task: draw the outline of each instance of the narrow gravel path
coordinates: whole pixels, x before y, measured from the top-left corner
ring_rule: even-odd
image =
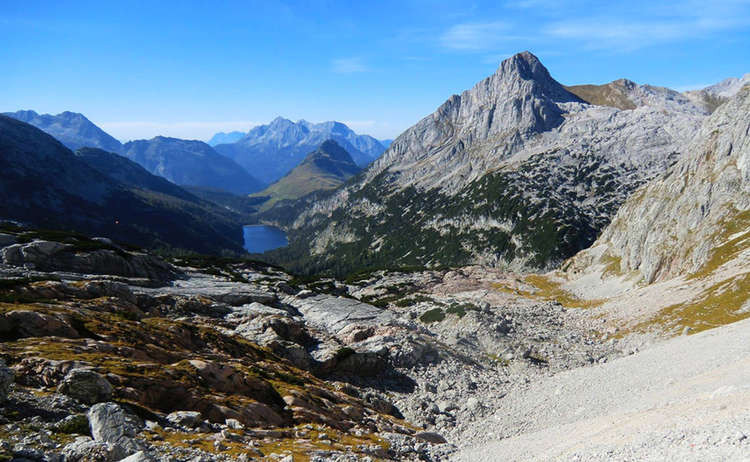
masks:
[[[579,461],[602,460],[643,461],[679,460],[686,461],[750,461],[750,319],[690,336],[675,338],[633,355],[604,364],[567,371],[531,384],[504,397],[497,412],[480,425],[487,430],[487,442],[466,449],[456,456],[456,460],[471,461],[524,460],[564,460]]]

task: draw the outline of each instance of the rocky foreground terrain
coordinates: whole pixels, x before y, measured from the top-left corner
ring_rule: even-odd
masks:
[[[2,297],[0,308],[2,418],[0,454],[6,459],[43,461],[192,460],[446,460],[459,448],[483,438],[475,423],[494,414],[506,396],[562,371],[632,354],[650,338],[606,339],[582,310],[571,308],[578,300],[555,301],[545,293],[523,297],[527,283],[507,274],[476,267],[438,271],[368,273],[342,281],[330,279],[301,280],[267,264],[195,257],[169,261],[122,249],[104,239],[89,240],[77,235],[45,240],[18,226],[6,226],[0,238]]]

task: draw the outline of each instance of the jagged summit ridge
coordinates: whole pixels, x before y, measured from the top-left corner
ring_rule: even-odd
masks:
[[[512,77],[517,76],[521,79],[535,83],[535,89],[540,91],[548,97],[557,102],[582,102],[579,98],[569,92],[551,76],[548,70],[537,57],[528,51],[524,51],[512,56],[501,63],[495,76],[500,75],[506,77]]]
[[[453,95],[431,115],[424,118],[397,138],[386,152],[368,171],[368,177],[372,178],[386,169],[399,172],[407,178],[400,185],[410,184],[414,181],[427,188],[440,184],[447,188],[474,178],[474,172],[485,171],[499,160],[507,158],[527,140],[538,134],[560,125],[571,104],[579,106],[585,103],[553,79],[537,57],[529,52],[521,52],[503,61],[495,73],[459,95]],[[488,149],[468,151],[465,147],[486,143]],[[443,169],[434,169],[435,165],[445,165]]]

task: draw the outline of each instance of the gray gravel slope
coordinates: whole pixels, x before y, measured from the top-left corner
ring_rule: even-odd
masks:
[[[617,460],[750,461],[750,319],[690,336],[682,336],[654,346],[645,351],[604,364],[572,370],[540,380],[504,397],[497,412],[480,425],[487,430],[487,442],[465,449],[454,458],[465,461],[521,460]]]

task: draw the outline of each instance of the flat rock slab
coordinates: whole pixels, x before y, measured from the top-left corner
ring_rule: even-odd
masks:
[[[320,294],[304,298],[290,297],[283,298],[283,302],[295,307],[305,318],[306,322],[316,327],[327,331],[335,335],[351,324],[378,326],[396,322],[396,317],[389,311],[352,299],[323,294]]]
[[[139,292],[155,295],[206,296],[221,302],[236,306],[244,305],[256,302],[266,304],[273,303],[277,298],[273,292],[259,289],[252,285],[241,282],[234,282],[201,274],[195,273],[189,275],[189,279],[175,280],[171,286],[156,288],[138,288]]]

